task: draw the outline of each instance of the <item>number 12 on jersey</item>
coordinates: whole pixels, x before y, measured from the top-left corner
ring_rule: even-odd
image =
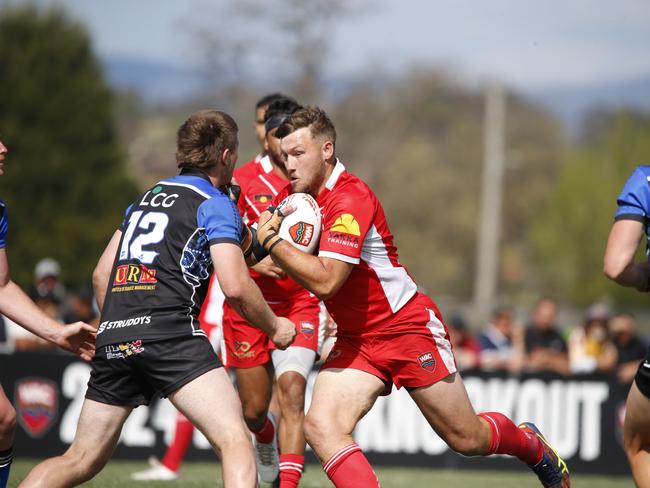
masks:
[[[119,261],[123,261],[131,259],[136,259],[145,264],[151,264],[155,258],[159,254],[157,251],[144,249],[145,246],[159,243],[164,238],[164,234],[169,221],[168,215],[161,212],[150,212],[136,211],[131,214],[126,231],[123,237],[119,255]]]

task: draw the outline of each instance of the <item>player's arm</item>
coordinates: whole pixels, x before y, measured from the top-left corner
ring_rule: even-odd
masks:
[[[633,287],[642,292],[650,292],[650,275],[647,261],[635,262],[635,256],[644,232],[643,222],[629,219],[616,220],[611,229],[608,239],[604,259],[604,272],[606,276],[622,286]]]
[[[6,252],[5,248],[0,248],[0,311],[10,319],[39,337],[51,342],[66,350],[77,354],[86,360],[90,360],[94,354],[94,328],[82,322],[66,325],[61,324],[46,315],[25,293],[20,287],[11,280]]]
[[[326,300],[335,295],[348,278],[353,268],[354,264],[327,257],[320,257],[301,252],[283,240],[272,249],[271,257],[292,279],[315,295],[321,300]]]
[[[121,230],[117,230],[113,235],[107,246],[101,256],[96,266],[92,276],[93,288],[100,312],[103,308],[111,272],[122,234]]]
[[[334,295],[348,278],[355,264],[327,257],[319,257],[301,252],[280,238],[278,234],[282,216],[276,208],[273,213],[266,211],[260,216],[259,222],[262,223],[257,230],[257,238],[258,242],[272,258],[292,279],[322,300],[328,299]]]
[[[210,251],[219,285],[230,305],[249,323],[265,332],[279,348],[283,349],[289,346],[295,336],[295,326],[288,319],[276,316],[269,307],[259,289],[250,277],[241,249],[238,245],[228,242],[223,242],[210,245]]]

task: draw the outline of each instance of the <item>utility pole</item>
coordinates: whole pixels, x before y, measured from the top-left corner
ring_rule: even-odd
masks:
[[[488,319],[491,309],[496,305],[497,289],[499,274],[499,260],[501,225],[503,178],[505,163],[505,137],[504,133],[505,111],[504,89],[501,83],[492,81],[487,84],[485,98],[484,133],[484,158],[478,231],[476,260],[477,264],[474,287],[474,319],[484,322]]]

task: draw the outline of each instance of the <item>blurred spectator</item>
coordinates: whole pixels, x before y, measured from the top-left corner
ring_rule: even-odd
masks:
[[[646,354],[646,345],[638,336],[636,330],[636,322],[634,316],[629,313],[621,313],[616,315],[611,319],[610,328],[612,339],[617,351],[617,357],[616,372],[618,381],[622,384],[631,385],[635,376],[641,360],[643,360]]]
[[[486,327],[479,339],[481,349],[480,362],[482,368],[488,370],[497,370],[515,372],[519,372],[523,366],[524,352],[524,341],[522,327],[515,322],[513,309],[508,307],[499,307],[494,311],[492,320]]]
[[[557,313],[557,306],[554,300],[547,298],[542,298],[537,303],[533,311],[532,320],[525,332],[526,368],[535,371],[551,371],[561,374],[569,374],[569,361],[567,344],[560,332],[556,323]]]
[[[99,318],[94,303],[94,296],[91,287],[80,287],[67,295],[66,300],[63,306],[62,315],[62,321],[65,323],[73,323],[78,321],[82,321],[95,326],[98,325]]]
[[[569,350],[570,368],[573,373],[610,372],[615,368],[617,359],[616,348],[609,338],[608,324],[610,315],[608,307],[602,304],[594,304],[587,310],[583,324],[572,331],[569,340]]]
[[[4,320],[7,327],[7,337],[10,348],[17,351],[21,351],[41,349],[54,349],[57,347],[52,343],[47,341],[39,337],[15,323],[10,319],[4,316]],[[33,296],[34,303],[48,316],[59,321],[59,303],[52,293],[44,296]]]
[[[54,298],[60,305],[65,297],[65,289],[60,279],[60,273],[61,271],[59,263],[54,259],[49,257],[40,260],[35,266],[34,275],[34,287],[33,296],[50,296]]]
[[[471,333],[462,317],[458,315],[454,315],[447,324],[450,338],[453,348],[457,366],[460,371],[478,368],[480,363],[481,348],[479,342]]]

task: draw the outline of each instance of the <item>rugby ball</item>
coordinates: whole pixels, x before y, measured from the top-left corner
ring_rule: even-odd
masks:
[[[313,254],[318,245],[321,229],[321,214],[319,206],[311,195],[304,193],[293,193],[286,198],[277,206],[281,211],[283,207],[290,205],[296,209],[284,218],[280,227],[279,236],[301,251],[311,254]]]

